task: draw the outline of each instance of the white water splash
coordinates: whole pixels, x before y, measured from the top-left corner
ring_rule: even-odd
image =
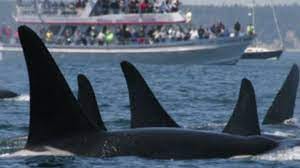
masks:
[[[52,147],[46,146],[44,151],[38,152],[27,150],[21,150],[14,153],[8,154],[10,153],[0,155],[0,157],[20,157],[37,156],[74,156],[74,154],[70,152],[66,151],[65,151],[58,149]]]
[[[291,133],[279,131],[274,131],[276,132],[264,132],[264,134],[269,135],[271,135],[281,137],[287,138],[288,137],[294,138],[297,137],[297,136]]]
[[[252,157],[255,159],[253,160],[258,160],[275,161],[291,161],[300,160],[300,148],[298,145],[297,147],[293,147],[288,149],[279,150],[269,153],[258,156]]]
[[[23,94],[25,95],[20,95],[20,96],[13,98],[9,98],[3,100],[10,101],[23,101],[27,102],[30,101],[30,96],[27,94]]]
[[[295,118],[290,118],[292,119],[285,120],[284,123],[286,125],[298,126],[299,124],[298,120]]]

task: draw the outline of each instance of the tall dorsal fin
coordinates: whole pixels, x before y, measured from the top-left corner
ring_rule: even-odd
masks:
[[[45,143],[71,135],[83,133],[90,131],[97,130],[97,127],[92,124],[82,112],[80,106],[55,62],[51,55],[39,37],[29,28],[25,26],[22,26],[18,28],[21,44],[22,45],[29,77],[30,91],[30,115],[29,134],[26,147],[30,147],[34,145],[46,145]]]
[[[299,81],[299,69],[297,65],[293,65],[293,66],[290,72],[283,85],[277,94],[264,119],[263,124],[278,124],[284,122],[285,120],[293,118],[296,97]]]
[[[127,84],[129,93],[131,113],[131,128],[152,127],[180,127],[168,114],[163,108],[152,92],[143,78],[136,68],[130,63],[123,61],[121,65]]]
[[[258,118],[256,101],[255,94],[253,87],[250,81],[246,79],[243,79],[242,82],[239,95],[239,98],[236,105],[233,113],[223,132],[238,135],[245,136],[260,135],[259,119]]]
[[[99,110],[97,103],[96,97],[93,89],[89,81],[86,76],[85,76],[81,74],[79,75],[78,76],[78,100],[82,108],[82,110],[93,124],[98,126],[98,129],[101,130],[105,131],[107,130],[105,126],[101,116]]]

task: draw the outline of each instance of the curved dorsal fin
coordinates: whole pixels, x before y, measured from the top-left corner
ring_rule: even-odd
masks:
[[[91,122],[92,120],[93,124],[98,126],[99,130],[107,131],[105,130],[107,130],[104,124],[101,116],[99,110],[97,103],[96,97],[93,89],[89,81],[86,76],[85,76],[81,74],[79,75],[78,76],[78,100],[82,108],[82,110],[90,120]]]
[[[259,122],[258,118],[256,101],[255,94],[253,87],[250,81],[246,79],[243,79],[242,82],[240,90],[239,97],[238,101],[236,105],[233,113],[223,132],[238,135],[245,136],[260,135],[260,131]]]
[[[29,134],[26,148],[35,145],[47,145],[51,140],[55,140],[66,137],[90,131],[97,130],[96,126],[94,126],[82,112],[79,104],[74,96],[65,79],[48,50],[39,37],[29,28],[25,26],[21,26],[18,30],[22,47],[23,49],[29,77],[30,91],[30,115]]]
[[[264,119],[263,124],[278,124],[284,122],[285,120],[293,118],[294,112],[295,103],[298,86],[299,80],[299,69],[297,65],[293,65],[293,66],[290,72],[283,85],[277,94]]]
[[[163,108],[152,92],[143,78],[136,68],[130,63],[123,61],[121,65],[127,83],[130,101],[131,115],[131,128],[152,127],[180,127],[169,115]]]

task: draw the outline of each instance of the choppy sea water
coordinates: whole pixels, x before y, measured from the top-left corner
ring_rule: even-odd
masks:
[[[199,65],[178,65],[168,66],[135,64],[142,74],[164,107],[179,124],[187,128],[218,132],[222,130],[232,112],[238,96],[241,80],[246,77],[252,81],[257,95],[257,102],[260,119],[262,120],[274,97],[281,86],[292,65],[296,63],[300,65],[300,53],[285,53],[280,61],[264,60],[242,60],[236,66],[216,65],[207,66]],[[22,149],[26,140],[18,137],[26,136],[28,131],[29,111],[28,78],[24,59],[22,55],[3,54],[0,60],[0,86],[21,94],[19,98],[0,100],[0,167],[101,167],[200,167],[300,167],[300,148],[294,148],[254,157],[237,157],[229,159],[194,160],[177,161],[171,160],[152,160],[135,157],[121,157],[101,159],[75,156],[69,157],[40,156],[34,157],[10,157],[10,153]],[[126,83],[118,63],[103,62],[99,56],[68,56],[60,55],[55,58],[76,96],[77,94],[77,75],[81,73],[87,75],[94,87],[103,118],[109,130],[119,130],[129,128],[130,121],[128,93]],[[263,132],[271,134],[285,136],[291,138],[300,138],[300,112],[300,93],[298,93],[296,102],[295,117],[292,121],[286,124],[274,126],[262,126]]]

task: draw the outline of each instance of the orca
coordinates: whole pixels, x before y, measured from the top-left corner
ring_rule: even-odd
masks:
[[[167,126],[177,128],[181,128],[168,114],[160,104],[148,85],[138,70],[129,62],[123,61],[121,65],[127,83],[130,100],[131,116],[131,128],[154,127],[165,127]],[[260,130],[258,117],[257,112],[256,100],[253,87],[250,81],[243,78],[240,90],[239,98],[233,113],[223,132],[226,133],[244,136],[260,135]],[[155,121],[155,124],[152,122]]]
[[[255,155],[267,152],[279,146],[278,142],[271,139],[259,136],[249,136],[247,137],[222,133],[207,132],[177,128],[170,128],[166,127],[158,128],[153,127],[149,128],[140,128],[117,131],[107,131],[104,129],[99,129],[101,125],[97,121],[94,117],[94,110],[82,109],[87,107],[80,104],[71,91],[65,79],[48,50],[45,46],[40,38],[29,28],[21,25],[18,29],[27,67],[29,77],[30,93],[30,107],[29,134],[25,149],[34,152],[43,152],[49,149],[56,149],[54,153],[61,151],[78,155],[96,157],[131,156],[136,156],[149,158],[170,159],[194,159],[217,158],[226,158],[238,155]],[[93,92],[90,92],[79,99],[82,100]],[[84,86],[88,80],[84,79]]]
[[[180,127],[169,115],[162,106],[154,95],[149,87],[141,75],[135,67],[128,62],[124,61],[120,64],[127,83],[128,90],[130,103],[131,117],[131,128],[152,127]]]
[[[0,92],[0,99],[14,98],[20,96],[16,93],[8,90],[2,89],[1,89]]]
[[[181,128],[168,114],[161,105],[138,70],[133,65],[125,61],[120,64],[127,83],[129,95],[131,112],[131,128],[154,127],[163,127],[167,126]],[[250,81],[243,78],[241,86],[238,100],[233,113],[223,132],[226,133],[244,136],[261,135],[257,110],[256,100],[253,87]],[[281,122],[292,117],[291,112],[294,108],[295,101],[299,79],[299,70],[296,64],[294,65],[285,82],[278,94],[275,102],[271,107],[268,115],[264,118],[270,120],[276,120],[278,115],[282,116],[283,120],[278,121]],[[263,135],[276,139],[283,139],[280,137],[269,135]],[[281,109],[282,112],[274,111],[274,109]],[[155,125],[150,121],[155,120]],[[279,108],[274,108],[275,104]],[[153,120],[148,120],[150,118]],[[285,96],[278,96],[283,95]]]
[[[97,125],[99,130],[107,131],[105,130],[107,130],[104,124],[101,116],[100,113],[97,102],[96,97],[94,93],[94,91],[89,81],[84,75],[80,74],[77,79],[78,79],[78,101],[81,106],[81,107],[85,113],[86,116],[90,118],[90,121],[94,121],[96,122],[92,125]]]
[[[296,98],[299,82],[299,69],[298,67],[295,63],[292,68],[283,85],[277,94],[271,106],[268,110],[266,115],[263,121],[263,124],[278,124],[282,123],[287,120],[293,118],[295,105]]]

